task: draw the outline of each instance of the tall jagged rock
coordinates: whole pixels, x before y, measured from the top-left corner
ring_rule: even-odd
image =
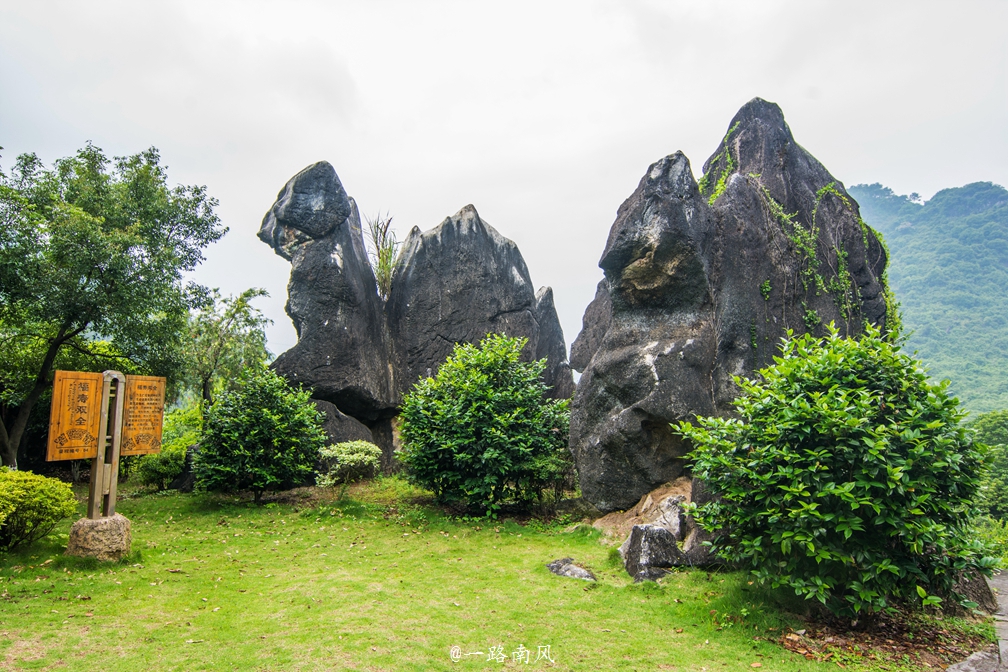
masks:
[[[577,462],[583,495],[604,512],[631,507],[644,493],[683,474],[689,445],[668,426],[701,415],[730,415],[736,391],[732,376],[747,375],[770,362],[785,331],[824,333],[825,325],[833,321],[845,335],[859,333],[865,321],[884,327],[887,307],[882,276],[886,261],[882,246],[860,218],[857,205],[824,167],[795,141],[778,106],[756,98],[739,110],[716,153],[705,163],[703,179],[695,183],[687,158],[678,152],[652,165],[636,190],[621,206],[599,265],[605,272],[572,353],[573,365],[584,370],[572,403],[571,448]]]
[[[258,236],[292,264],[286,309],[298,334],[298,343],[275,360],[273,368],[288,380],[312,388],[312,397],[333,403],[343,412],[368,423],[393,413],[394,405],[390,403],[390,381],[382,304],[367,256],[356,206],[346,194],[333,167],[324,160],[306,168],[290,179],[263,220]]]
[[[597,285],[596,294],[592,302],[588,305],[582,320],[582,329],[571,346],[570,365],[572,369],[582,372],[586,369],[591,359],[608,330],[612,317],[612,304],[607,280],[603,278]]]
[[[566,356],[566,346],[552,302],[552,290],[543,287],[541,301],[536,297],[524,259],[516,245],[481,219],[473,206],[469,205],[433,229],[423,232],[415,227],[410,232],[396,261],[386,313],[391,337],[395,404],[422,377],[431,376],[451,353],[456,342],[475,343],[491,332],[527,338],[528,342],[522,354],[524,359],[549,357],[546,382],[553,386],[556,394],[569,396],[573,389],[573,382]]]
[[[298,333],[298,343],[275,360],[273,368],[290,381],[311,388],[313,399],[331,403],[327,428],[332,437],[369,435],[383,450],[383,467],[392,467],[394,435],[391,421],[404,395],[421,376],[433,375],[459,342],[476,343],[491,331],[528,339],[523,358],[547,358],[545,381],[556,398],[569,398],[575,390],[563,336],[549,287],[534,292],[526,264],[517,246],[482,220],[471,204],[427,233],[412,229],[394,266],[391,290],[387,303],[379,297],[373,271],[368,260],[356,205],[346,194],[332,166],[322,161],[301,171],[287,183],[264,220],[258,236],[292,264],[287,310]]]

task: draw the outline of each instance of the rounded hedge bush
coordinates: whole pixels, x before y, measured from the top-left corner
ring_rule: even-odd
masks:
[[[0,550],[7,551],[22,544],[30,544],[49,534],[62,519],[74,515],[77,510],[77,502],[69,485],[59,480],[24,471],[14,471],[0,467]]]
[[[964,415],[943,384],[931,385],[919,364],[869,326],[859,339],[841,338],[833,326],[825,339],[787,334],[781,355],[754,380],[735,379],[743,394],[735,401],[736,418],[698,418],[697,426],[682,422],[677,428],[693,442],[694,475],[706,481],[722,497],[695,509],[696,520],[715,535],[713,550],[723,559],[748,567],[758,579],[789,587],[807,599],[815,598],[837,615],[852,616],[891,608],[894,603],[934,605],[952,594],[953,584],[965,569],[989,574],[991,561],[982,557],[982,546],[969,539],[967,530],[984,460],[983,447],[973,443],[972,436],[960,423]]]
[[[379,470],[382,453],[381,448],[371,442],[360,440],[343,442],[323,447],[320,452],[320,468],[316,473],[316,485],[324,488],[342,485],[340,499],[350,483],[357,480],[374,476]]]
[[[206,413],[202,440],[193,465],[197,488],[229,492],[251,489],[258,504],[264,491],[295,487],[310,478],[321,448],[325,445],[326,436],[321,427],[321,417],[306,391],[292,389],[285,380],[267,368],[248,370],[239,389],[221,395]]]
[[[545,491],[553,489],[554,493],[569,481],[573,468],[568,448],[569,418],[568,401],[545,399],[548,388],[541,379],[547,360],[523,362],[519,359],[526,340],[491,333],[478,346],[457,343],[451,356],[441,365],[435,378],[421,379],[405,397],[401,413],[404,448],[400,456],[412,481],[433,491],[439,502],[456,502],[495,513],[507,500],[525,504],[541,499]]]

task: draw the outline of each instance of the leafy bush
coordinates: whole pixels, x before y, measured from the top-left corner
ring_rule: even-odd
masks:
[[[6,551],[24,543],[30,544],[48,534],[61,520],[75,514],[78,504],[69,485],[58,480],[24,471],[14,471],[0,467],[0,550]]]
[[[545,489],[559,490],[573,469],[567,447],[569,427],[568,401],[545,400],[546,386],[541,379],[546,361],[520,362],[519,357],[526,340],[491,334],[478,345],[456,344],[453,354],[442,364],[436,377],[420,380],[404,400],[401,416],[404,447],[401,457],[413,481],[432,490],[439,501],[473,505],[494,513],[508,499],[524,504],[541,499]]]
[[[1008,522],[996,519],[986,515],[979,515],[972,521],[971,536],[981,542],[989,553],[998,560],[1001,569],[1008,569]]]
[[[169,411],[165,416],[162,437],[162,447],[159,453],[141,456],[136,467],[136,473],[142,484],[161,490],[167,488],[170,483],[181,474],[184,468],[186,452],[189,446],[199,443],[201,436],[203,421],[199,402],[193,402],[188,405]]]
[[[981,415],[966,425],[975,431],[975,440],[989,446],[988,469],[981,480],[980,491],[977,500],[978,508],[993,518],[1003,520],[1008,517],[1008,410],[991,412]]]
[[[320,452],[322,467],[316,474],[316,484],[320,487],[332,487],[338,484],[343,485],[340,495],[340,500],[350,482],[375,475],[380,466],[381,448],[367,441],[358,440],[323,447]]]
[[[251,488],[257,504],[265,490],[292,487],[303,482],[312,475],[313,467],[326,438],[318,411],[310,401],[308,392],[291,389],[283,379],[269,369],[260,368],[247,371],[238,390],[223,393],[206,413],[203,436],[194,466],[196,485],[202,489],[230,492]]]
[[[698,427],[684,422],[677,428],[694,442],[694,474],[708,482],[723,498],[696,508],[697,521],[715,534],[713,549],[723,559],[749,567],[758,579],[790,587],[807,599],[816,598],[838,616],[877,612],[897,601],[935,605],[950,592],[957,572],[972,567],[989,575],[991,560],[980,558],[981,544],[967,541],[967,528],[983,462],[982,449],[963,426],[957,400],[946,395],[946,383],[930,385],[920,365],[869,326],[861,339],[841,338],[831,325],[829,335],[821,341],[807,334],[796,339],[789,333],[776,364],[760,371],[758,380],[735,379],[743,393],[734,403],[739,418],[698,418]]]

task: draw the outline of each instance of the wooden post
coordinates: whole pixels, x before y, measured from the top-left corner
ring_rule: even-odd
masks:
[[[88,509],[88,518],[95,519],[114,515],[115,509],[123,410],[126,377],[118,371],[104,371],[103,376],[103,384],[100,411],[98,445],[97,455],[92,461],[91,478]],[[114,408],[110,411],[110,404],[114,404]]]

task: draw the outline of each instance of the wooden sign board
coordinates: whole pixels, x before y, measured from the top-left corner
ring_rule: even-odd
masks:
[[[46,460],[51,461],[86,459],[97,457],[100,428],[100,409],[103,392],[103,373],[56,371],[53,392]]]
[[[159,452],[161,447],[166,379],[162,377],[127,375],[126,379],[120,456],[139,455]]]

